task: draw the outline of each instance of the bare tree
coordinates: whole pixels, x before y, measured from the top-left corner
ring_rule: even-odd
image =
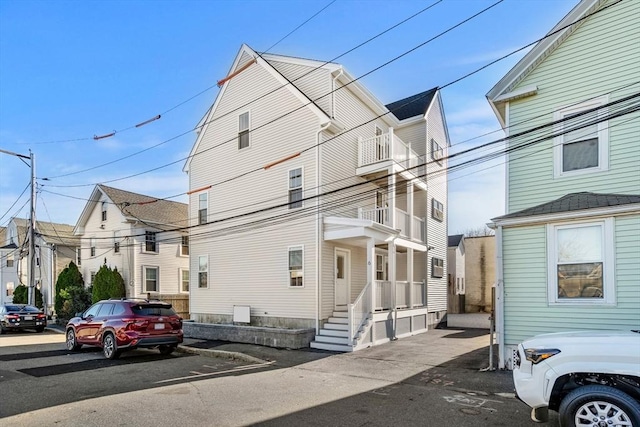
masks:
[[[480,237],[491,236],[495,235],[495,231],[491,229],[486,226],[483,227],[469,228],[459,234],[463,234],[466,237]]]

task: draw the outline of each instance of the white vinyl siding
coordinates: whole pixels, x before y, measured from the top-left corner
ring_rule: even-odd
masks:
[[[316,65],[307,65],[286,63],[279,61],[269,61],[273,66],[320,107],[321,109],[330,114],[331,110],[331,78],[327,69],[318,69]]]
[[[538,86],[538,94],[508,103],[509,122],[512,126],[509,131],[513,134],[553,121],[555,111],[608,93],[608,103],[637,93],[637,85],[629,85],[637,80],[637,65],[640,61],[640,50],[633,34],[640,34],[640,3],[633,1],[619,3],[584,21],[581,26],[512,90],[532,85]],[[595,193],[637,194],[640,177],[640,146],[637,142],[638,129],[637,120],[630,120],[631,114],[608,120],[608,171],[601,173],[568,174],[560,179],[554,178],[554,159],[553,140],[547,140],[510,154],[507,166],[508,201],[507,214],[553,200],[573,192],[588,191]],[[550,134],[544,131],[539,131],[529,136],[528,140]]]

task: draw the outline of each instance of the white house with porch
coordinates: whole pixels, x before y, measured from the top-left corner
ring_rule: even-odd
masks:
[[[189,174],[190,220],[191,319],[198,323],[221,324],[241,323],[253,326],[314,330],[311,347],[338,351],[351,351],[429,330],[437,325],[447,311],[446,253],[447,249],[447,152],[449,141],[440,92],[434,88],[385,106],[339,64],[256,52],[243,44],[226,77],[219,82],[220,93],[198,126],[198,136],[183,170]]]

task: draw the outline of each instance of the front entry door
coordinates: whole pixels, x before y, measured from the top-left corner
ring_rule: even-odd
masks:
[[[350,302],[350,297],[349,299],[350,291],[349,275],[350,267],[350,253],[346,250],[336,248],[335,253],[335,303],[336,307],[345,308]]]

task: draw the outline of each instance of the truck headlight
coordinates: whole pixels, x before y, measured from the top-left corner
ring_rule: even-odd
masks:
[[[537,364],[542,361],[547,359],[561,352],[559,349],[543,349],[531,348],[529,349],[525,349],[525,355],[526,359],[534,364]]]

